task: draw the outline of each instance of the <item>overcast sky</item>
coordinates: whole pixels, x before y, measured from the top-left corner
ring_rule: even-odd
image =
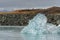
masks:
[[[55,6],[60,6],[60,0],[0,0],[0,8],[33,8],[38,7],[42,7]]]

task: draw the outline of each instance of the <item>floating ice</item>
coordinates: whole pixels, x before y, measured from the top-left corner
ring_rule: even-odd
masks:
[[[60,25],[57,26],[53,24],[49,23],[47,23],[47,17],[43,14],[39,13],[41,14],[37,14],[32,20],[30,20],[28,25],[22,29],[21,33],[25,40],[60,40],[60,35],[59,37],[60,34],[60,30],[59,32],[60,28]],[[59,34],[59,35],[58,36],[58,34]]]
[[[46,33],[44,34],[49,33],[57,33],[57,30],[60,26],[57,26],[50,23],[47,23],[47,17],[43,14],[40,13],[38,14],[31,20],[30,20],[28,25],[24,28],[23,29],[21,32],[21,33],[28,34],[34,34],[34,35],[38,34],[42,34]]]
[[[28,26],[25,27],[21,32],[21,33],[25,33],[34,34],[42,34],[42,32],[46,30],[45,27],[47,20],[46,16],[43,15],[45,14],[37,14],[31,21],[30,19]]]

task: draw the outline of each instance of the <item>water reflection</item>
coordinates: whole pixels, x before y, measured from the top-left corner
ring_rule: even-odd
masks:
[[[0,40],[23,40],[23,38],[21,37],[19,32],[14,32],[11,30],[7,30],[9,31],[0,31]]]
[[[21,35],[24,39],[25,40],[60,40],[60,33],[59,35],[57,34],[47,34],[43,35],[45,34],[41,35],[37,35],[25,34],[21,34]]]
[[[26,40],[46,40],[46,35],[36,35],[26,34],[22,34],[22,37]]]
[[[36,34],[37,35],[29,34],[20,34],[20,32],[18,32],[11,30],[5,30],[7,31],[2,30],[1,32],[0,30],[0,40],[60,40],[60,34],[44,34],[40,35]]]

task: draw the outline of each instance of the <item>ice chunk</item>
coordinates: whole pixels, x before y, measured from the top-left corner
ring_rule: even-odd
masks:
[[[36,34],[39,33],[37,34],[42,34],[42,32],[46,30],[45,26],[47,22],[47,19],[45,15],[43,14],[39,14],[41,13],[37,14],[31,21],[30,19],[28,26],[27,26],[20,32],[23,33],[27,33]]]
[[[49,23],[46,24],[47,28],[46,26],[47,31],[53,34],[57,34],[59,32],[60,34],[60,25],[57,26],[53,24]]]
[[[20,32],[23,33],[36,34],[34,35],[38,34],[51,33],[57,33],[57,30],[60,26],[57,26],[51,23],[47,23],[47,17],[43,14],[40,13],[38,14],[31,20],[30,20],[28,25],[24,28],[22,28],[24,29]],[[60,30],[60,29],[59,28],[59,30]]]
[[[57,28],[58,28],[56,25],[49,23],[46,24],[47,27],[46,28],[48,32],[52,33],[56,33],[57,32]]]
[[[57,34],[59,34],[60,36],[60,23],[57,27]]]
[[[60,30],[60,25],[57,26],[53,24],[49,23],[47,23],[47,17],[43,14],[37,14],[33,19],[29,21],[29,24],[25,27],[23,28],[21,32],[23,36],[26,40],[60,40]],[[58,33],[59,35],[59,36],[57,35]],[[58,38],[59,38],[59,39],[58,39]]]

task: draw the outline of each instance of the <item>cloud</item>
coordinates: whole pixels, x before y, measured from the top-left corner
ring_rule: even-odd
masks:
[[[6,8],[9,7],[7,8],[11,7],[14,8],[12,7],[16,7],[19,8],[17,7],[22,8],[28,8],[39,7],[43,7],[52,6],[57,5],[55,6],[60,6],[60,0],[0,0],[0,7]]]

